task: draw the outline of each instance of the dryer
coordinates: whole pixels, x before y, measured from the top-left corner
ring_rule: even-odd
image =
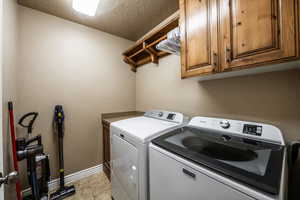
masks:
[[[144,116],[132,118],[115,122],[111,124],[111,168],[112,174],[111,178],[112,190],[112,198],[115,200],[147,200],[149,196],[148,183],[148,149],[149,143],[153,138],[157,137],[184,125],[187,120],[183,114],[175,112],[155,110],[145,112]]]

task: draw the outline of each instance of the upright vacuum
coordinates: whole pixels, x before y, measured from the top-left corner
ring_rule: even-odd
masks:
[[[75,194],[75,188],[72,184],[72,186],[65,186],[64,175],[64,166],[63,147],[64,127],[64,123],[65,117],[64,113],[63,108],[61,105],[57,105],[56,107],[55,105],[54,118],[54,131],[58,136],[59,157],[59,164],[60,184],[60,188],[54,193],[50,195],[50,199],[53,200],[60,200]]]
[[[42,143],[42,135],[38,135],[30,138],[17,138],[15,142],[16,142],[16,152],[18,161],[27,160],[27,172],[29,183],[31,187],[31,195],[24,197],[23,200],[48,200],[48,184],[50,180],[50,176],[49,157],[44,153],[44,149]],[[28,136],[32,134],[33,126],[35,121],[38,116],[38,112],[32,112],[24,115],[19,121],[20,126],[27,129]],[[25,124],[25,121],[28,121],[28,124]]]

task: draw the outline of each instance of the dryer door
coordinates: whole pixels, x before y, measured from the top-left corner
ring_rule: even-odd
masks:
[[[121,138],[113,134],[112,141],[112,155],[111,153],[112,159],[112,195],[115,200],[138,200],[138,168],[137,164],[138,158],[138,152],[137,148],[128,142]]]

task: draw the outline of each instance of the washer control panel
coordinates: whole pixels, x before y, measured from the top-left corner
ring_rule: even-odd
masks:
[[[169,111],[153,110],[151,111],[147,111],[144,115],[144,116],[154,118],[168,121],[178,123],[183,123],[184,121],[184,117],[182,113],[173,112]]]
[[[200,117],[195,117],[191,119],[188,125],[193,127],[206,129],[211,130],[219,131],[226,135],[233,135],[241,137],[246,138],[264,141],[268,141],[270,142],[285,145],[284,139],[280,130],[276,127],[272,125],[261,123],[243,121],[227,119],[218,118]]]
[[[249,124],[244,124],[243,131],[244,134],[246,134],[258,136],[262,136],[262,132],[263,128],[262,126]]]

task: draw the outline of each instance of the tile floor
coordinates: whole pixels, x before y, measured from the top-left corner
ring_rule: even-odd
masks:
[[[75,195],[68,198],[65,200],[111,200],[111,189],[109,180],[107,178],[104,173],[100,173],[88,177],[79,181],[73,183],[73,185],[75,185],[76,190],[76,194]]]

